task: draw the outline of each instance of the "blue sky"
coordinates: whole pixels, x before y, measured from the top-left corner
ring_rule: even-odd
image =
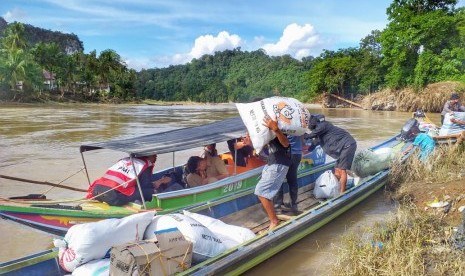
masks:
[[[114,49],[130,67],[138,70],[145,68],[165,67],[171,64],[183,64],[203,55],[238,47],[249,52],[263,47],[269,55],[278,55],[289,54],[298,59],[309,55],[318,56],[323,49],[336,50],[342,48],[358,46],[361,39],[376,29],[382,30],[387,24],[386,9],[393,0],[327,0],[323,1],[309,0],[190,0],[17,0],[0,0],[0,14],[9,23],[16,21],[55,31],[76,34],[84,44],[86,54],[94,49],[98,52],[107,49]]]

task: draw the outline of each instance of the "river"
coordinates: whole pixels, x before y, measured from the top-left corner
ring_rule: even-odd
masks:
[[[101,105],[71,104],[33,105],[0,105],[0,174],[8,175],[84,188],[88,185],[85,175],[81,170],[83,166],[78,146],[87,143],[129,137],[196,125],[236,116],[237,112],[233,104],[156,106],[152,105]],[[394,205],[385,199],[383,192],[379,192],[311,235],[249,271],[246,275],[261,275],[266,274],[281,275],[300,275],[327,274],[326,266],[333,260],[333,254],[341,236],[347,231],[359,231],[363,228],[383,219],[394,209]],[[383,112],[349,109],[321,109],[316,106],[309,106],[310,113],[323,113],[333,123],[348,130],[358,142],[358,148],[365,148],[398,133],[410,114],[399,112]],[[51,241],[54,236],[5,220],[0,220],[0,262],[19,257],[52,247]],[[43,186],[11,181],[0,178],[0,198],[37,193],[46,193],[49,198],[80,198],[83,194]],[[119,152],[102,150],[84,153],[91,179],[97,178],[117,160],[125,155]],[[172,154],[160,155],[155,168],[165,168],[175,164],[184,163],[191,154],[199,154],[201,149],[177,153],[174,161]],[[439,121],[439,114],[427,114],[433,121]],[[219,145],[220,150],[227,147]]]

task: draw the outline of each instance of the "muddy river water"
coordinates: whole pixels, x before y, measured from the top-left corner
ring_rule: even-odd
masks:
[[[0,174],[8,175],[84,188],[88,186],[85,175],[80,170],[83,166],[78,146],[87,143],[129,137],[201,124],[238,115],[234,104],[206,105],[178,105],[166,106],[144,105],[55,105],[0,105]],[[249,271],[246,275],[302,275],[327,274],[326,266],[333,260],[333,255],[341,236],[347,231],[360,231],[377,221],[382,220],[395,208],[393,204],[385,199],[382,190],[316,232]],[[359,148],[365,148],[398,133],[410,114],[398,112],[383,112],[348,109],[321,109],[316,106],[309,106],[310,113],[324,113],[329,121],[348,130],[357,139]],[[9,221],[0,219],[0,262],[16,258],[50,248],[53,236]],[[37,193],[46,193],[49,198],[81,198],[83,193],[7,180],[0,178],[0,198]],[[101,150],[84,154],[91,179],[97,178],[118,159],[124,157],[124,153]],[[177,153],[174,159],[172,154],[160,155],[155,168],[164,168],[176,164],[184,163],[191,154],[199,154],[201,149]],[[439,114],[427,114],[434,121],[439,121]]]

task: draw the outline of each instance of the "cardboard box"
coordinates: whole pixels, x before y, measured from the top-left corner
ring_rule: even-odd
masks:
[[[171,275],[186,270],[191,266],[192,254],[192,243],[186,240],[177,228],[173,228],[160,231],[155,233],[157,239],[130,243],[111,248],[110,267],[110,275],[114,276],[145,275],[155,276],[158,275]]]

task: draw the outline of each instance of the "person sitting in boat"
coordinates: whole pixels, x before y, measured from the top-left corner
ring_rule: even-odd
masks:
[[[216,143],[213,143],[208,145],[204,147],[204,151],[202,155],[203,158],[205,159],[207,168],[206,169],[207,177],[212,178],[214,178],[218,180],[225,178],[229,176],[228,171],[224,162],[218,155],[218,153],[216,149]]]
[[[441,124],[444,124],[444,120],[446,112],[447,113],[460,112],[465,112],[465,106],[461,105],[459,101],[460,100],[460,96],[456,93],[455,92],[451,94],[450,100],[445,103],[443,109],[441,113]]]
[[[141,193],[138,188],[136,178],[138,178],[144,199],[147,201],[151,200],[154,189],[151,177],[154,166],[157,159],[157,154],[144,157],[132,158],[127,157],[120,160],[118,162],[108,169],[104,176],[94,181],[88,189],[87,198],[92,198],[109,204],[115,206],[120,206],[137,200],[141,200]]]
[[[247,163],[247,159],[252,156],[254,151],[249,134],[247,133],[245,137],[244,137],[233,139],[228,140],[227,143],[228,147],[235,162],[237,166],[246,167]]]
[[[420,133],[419,129],[414,129],[412,132],[412,137],[414,137],[414,139],[411,145],[409,145],[406,149],[402,151],[403,155],[410,151],[413,147],[417,147],[421,150],[420,151],[419,159],[424,162],[426,161],[428,157],[432,154],[435,148],[435,144],[436,144],[433,138],[427,134],[425,133]]]
[[[207,160],[198,156],[192,156],[187,160],[186,170],[186,174],[185,180],[189,187],[195,187],[214,182],[218,180],[217,178],[207,176]]]
[[[326,154],[336,159],[335,171],[335,175],[339,181],[340,185],[340,191],[342,194],[345,190],[347,182],[347,170],[351,169],[352,164],[357,146],[355,139],[350,134],[350,133],[343,129],[335,126],[329,122],[326,121],[323,115],[315,114],[310,117],[309,124],[310,134],[305,134],[305,139],[312,139],[312,143],[316,145],[320,144]]]
[[[168,173],[163,175],[160,179],[153,181],[154,192],[157,193],[161,193],[174,191],[184,189],[184,186],[177,181],[177,177],[175,176],[175,172],[171,172],[173,173]]]

